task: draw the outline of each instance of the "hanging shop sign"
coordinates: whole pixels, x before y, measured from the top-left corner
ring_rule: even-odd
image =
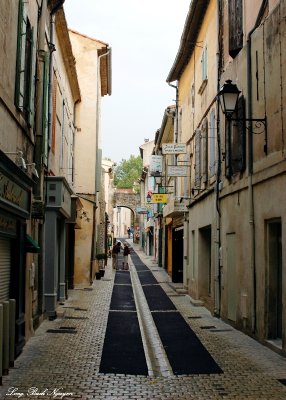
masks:
[[[149,165],[150,171],[150,175],[153,176],[161,176],[162,174],[163,157],[160,155],[151,155],[150,158],[150,167]]]
[[[162,145],[162,153],[165,154],[186,154],[187,150],[186,148],[186,144],[182,143],[165,143],[163,144]]]
[[[145,207],[137,207],[136,210],[137,213],[140,214],[146,214],[148,213],[148,209]]]
[[[168,166],[167,171],[167,175],[170,177],[183,177],[188,175],[188,173],[187,166]]]
[[[155,204],[160,203],[167,203],[168,201],[168,194],[157,193],[153,193],[151,197],[151,203]]]

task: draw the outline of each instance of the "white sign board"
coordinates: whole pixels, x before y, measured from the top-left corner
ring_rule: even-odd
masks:
[[[181,177],[186,176],[188,175],[187,166],[168,166],[167,171],[167,175],[170,177]]]
[[[182,143],[165,143],[163,144],[162,145],[162,153],[165,154],[186,154],[187,150],[186,148],[186,144]]]
[[[163,158],[161,155],[151,155],[150,158],[150,175],[155,176],[161,175],[162,174],[162,170]]]

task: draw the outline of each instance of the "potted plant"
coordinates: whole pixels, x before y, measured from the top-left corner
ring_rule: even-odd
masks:
[[[96,259],[98,260],[99,264],[99,272],[101,277],[104,276],[104,271],[105,273],[103,260],[106,261],[107,259],[107,254],[105,253],[99,253],[97,254],[96,255]]]

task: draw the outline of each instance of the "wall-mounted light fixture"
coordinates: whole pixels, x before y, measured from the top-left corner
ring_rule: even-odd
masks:
[[[146,198],[147,203],[150,203],[151,201],[151,194],[152,196],[151,192],[148,192]]]
[[[17,166],[24,170],[26,170],[26,163],[23,157],[23,152],[19,150],[20,151],[12,152],[5,152],[5,154],[13,155],[17,155],[16,156],[15,162]]]
[[[238,99],[241,92],[238,88],[236,84],[232,83],[232,80],[227,80],[221,88],[217,95],[221,106],[222,111],[225,115],[228,121],[235,121],[250,122],[250,123],[254,122],[254,126],[246,127],[251,133],[256,134],[260,134],[265,133],[265,146],[264,150],[267,155],[267,120],[266,116],[263,118],[233,118],[233,115],[237,108]]]

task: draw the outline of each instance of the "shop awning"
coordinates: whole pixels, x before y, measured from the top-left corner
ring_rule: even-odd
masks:
[[[36,241],[32,239],[32,237],[30,235],[26,234],[25,246],[26,252],[31,253],[39,253],[40,251],[40,247]]]

